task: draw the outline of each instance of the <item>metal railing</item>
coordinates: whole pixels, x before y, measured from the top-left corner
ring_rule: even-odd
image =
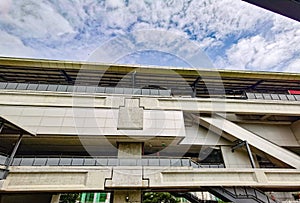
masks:
[[[15,90],[25,90],[42,91],[63,92],[68,92],[89,93],[96,93],[117,94],[142,95],[164,96],[171,96],[171,90],[158,89],[136,88],[115,87],[111,87],[81,86],[66,85],[46,84],[39,84],[17,83],[12,83],[0,82],[0,89]]]
[[[269,100],[273,100],[290,101],[300,101],[300,95],[281,94],[264,93],[252,93],[246,92],[246,95],[248,99],[254,99]]]
[[[265,193],[255,188],[249,187],[237,187],[227,188],[221,187],[221,190],[225,193],[233,197],[233,198],[244,199],[253,199],[257,201],[257,202],[266,203],[273,203],[274,201],[269,198]]]
[[[28,156],[21,157],[17,157],[13,159],[12,166],[174,166],[181,167],[186,166],[196,168],[224,168],[224,164],[219,163],[215,164],[207,164],[209,163],[201,164],[197,163],[193,161],[187,157],[180,158],[168,157],[153,157],[131,158],[104,157],[63,157],[65,156],[58,157],[54,157],[48,156],[50,157]]]

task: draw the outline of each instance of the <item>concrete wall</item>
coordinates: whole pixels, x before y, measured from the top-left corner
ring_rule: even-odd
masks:
[[[285,125],[281,125],[261,124],[239,124],[239,125],[248,130],[274,143],[275,143],[280,146],[294,146],[292,147],[299,146],[299,145],[293,132],[290,127],[291,126]]]
[[[143,122],[142,128],[138,130],[122,129],[118,130],[118,125],[119,109],[104,109],[98,108],[94,109],[90,108],[54,107],[14,106],[2,106],[0,109],[0,114],[9,120],[33,132],[40,134],[82,135],[121,135],[144,136],[152,137],[155,136],[176,136],[185,137],[185,132],[183,116],[181,111],[146,110],[143,111],[143,119],[140,121]]]
[[[295,122],[291,125],[291,128],[297,140],[299,145],[300,145],[300,120],[299,120]]]
[[[246,150],[238,149],[233,152],[231,151],[231,147],[223,146],[221,146],[221,149],[223,158],[226,168],[251,168],[251,164]]]
[[[219,145],[231,145],[231,142],[225,139],[219,135],[211,131],[209,131],[205,128],[196,124],[193,125],[193,126],[185,128],[186,136],[182,141],[181,144],[203,145],[208,145],[212,146]]]

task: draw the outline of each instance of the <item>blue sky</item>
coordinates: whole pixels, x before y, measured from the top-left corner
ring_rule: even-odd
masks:
[[[119,63],[153,65],[184,66],[214,67],[224,69],[300,72],[300,23],[290,19],[238,0],[106,0],[0,0],[0,56],[40,58],[63,60],[88,61],[94,61],[110,63]]]

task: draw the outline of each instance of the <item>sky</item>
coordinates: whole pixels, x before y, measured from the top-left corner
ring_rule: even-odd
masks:
[[[190,67],[228,69],[286,72],[300,72],[300,22],[279,15],[239,0],[105,0],[0,0],[0,56],[82,61],[93,61],[107,63],[117,63]]]

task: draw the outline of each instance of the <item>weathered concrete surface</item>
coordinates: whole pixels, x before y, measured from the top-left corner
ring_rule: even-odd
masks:
[[[247,153],[245,150],[238,149],[233,152],[231,151],[231,147],[223,146],[221,146],[222,153],[224,162],[226,168],[250,168],[252,167]]]
[[[62,167],[64,166],[56,167],[27,167],[10,167],[10,172],[6,180],[4,180],[0,191],[54,191],[83,191],[104,190],[105,182],[106,178],[111,178],[111,169],[103,167]]]
[[[143,143],[137,142],[122,142],[118,143],[118,158],[141,158],[142,154],[142,151]]]
[[[46,167],[37,166],[33,167],[11,167],[9,175],[0,189],[0,192],[21,192],[26,190],[28,192],[47,192],[90,191],[99,191],[107,189],[113,190],[118,189],[132,189],[134,190],[158,188],[163,189],[171,188],[184,189],[196,189],[202,186],[249,186],[256,187],[279,188],[288,189],[296,187],[300,189],[300,171],[295,169],[256,169],[234,168],[202,168],[180,167],[144,167],[140,169],[134,166],[130,167],[101,167],[95,167],[98,169],[92,169],[88,167]]]

